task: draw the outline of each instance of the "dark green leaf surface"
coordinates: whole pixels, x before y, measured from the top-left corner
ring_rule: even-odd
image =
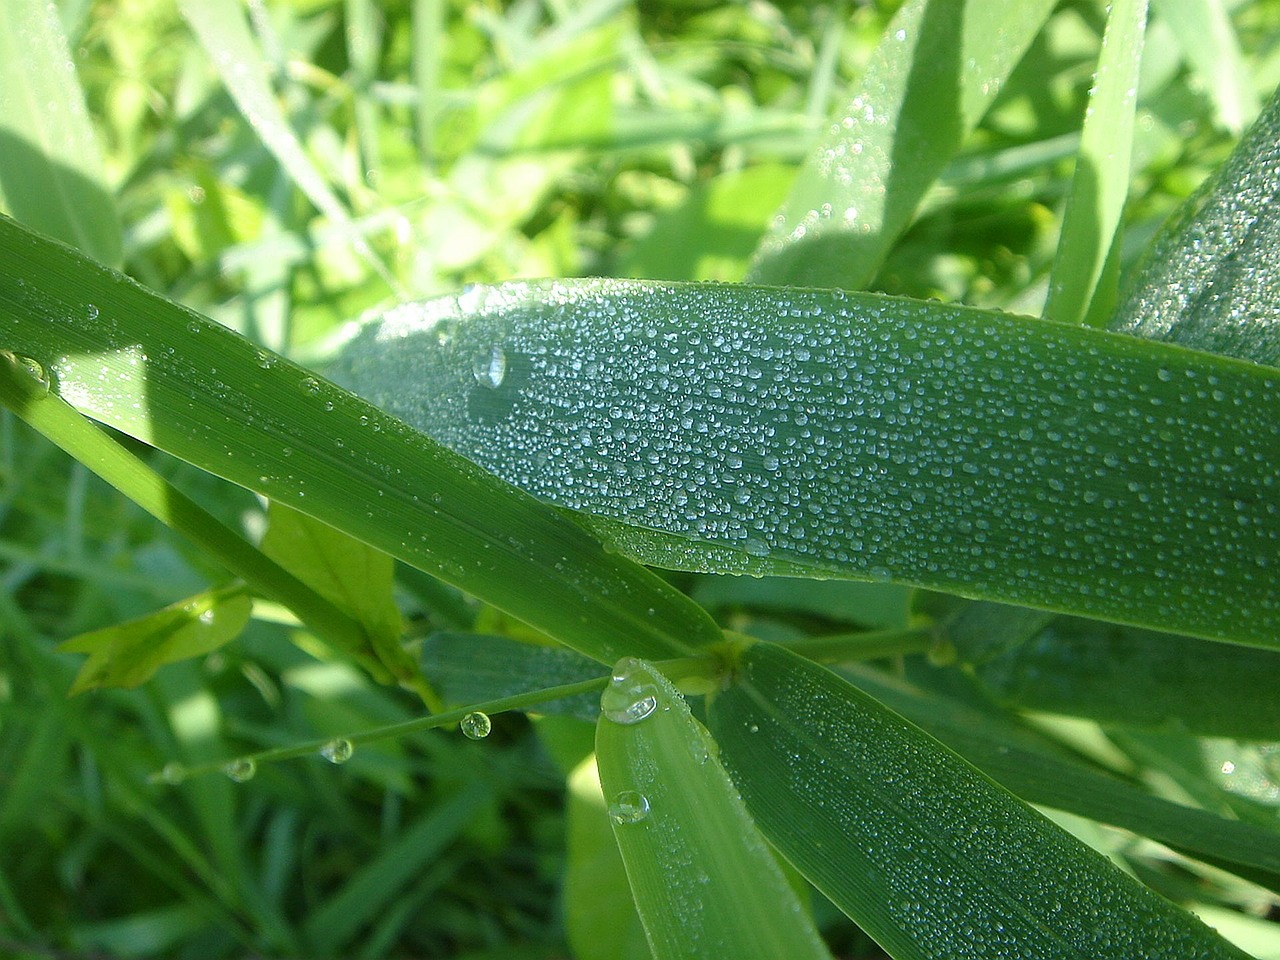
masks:
[[[760,836],[717,757],[715,743],[691,715],[688,706],[672,684],[653,666],[629,658],[616,665],[610,686],[602,696],[596,743],[599,777],[633,893],[655,960],[740,959],[830,960],[830,956],[767,845]]]
[[[140,618],[74,637],[61,644],[60,649],[67,652],[89,654],[69,692],[73,694],[104,687],[135,687],[146,681],[163,665],[209,653],[238,636],[248,622],[252,607],[252,601],[246,586],[238,585],[207,591]]]
[[[461,296],[397,309],[355,337],[334,369],[341,382],[535,496],[604,520],[620,549],[674,567],[890,580],[968,595],[1251,644],[1275,645],[1280,624],[1280,372],[1113,334],[942,304],[832,291],[793,291],[737,285],[581,281],[477,288]]]
[[[1003,703],[1012,707],[1085,717],[1107,724],[1240,739],[1280,740],[1280,656],[1273,651],[1212,645],[1200,640],[1071,618],[1059,618],[1030,642],[977,667],[977,675]]]
[[[826,669],[764,643],[744,652],[738,681],[709,704],[709,722],[723,758],[759,826],[784,856],[898,960],[949,957],[1037,960],[1092,960],[1123,957],[1150,960],[1242,960],[1245,956],[1192,917],[1142,886],[985,777],[927,735]]]
[[[0,217],[0,344],[42,365],[60,396],[84,413],[208,470],[313,515],[492,603],[567,644],[606,663],[634,651],[667,658],[719,640],[720,632],[701,609],[656,577],[620,556],[608,553],[569,519],[503,484],[377,409],[206,319]]]
[[[1277,93],[1230,157],[1162,231],[1129,287],[1111,326],[1124,332],[1272,365],[1280,365],[1280,219],[1275,213],[1280,200],[1280,97]]]
[[[950,0],[908,0],[895,15],[841,116],[837,116],[797,177],[783,210],[758,251],[751,278],[759,282],[860,289],[869,282],[890,246],[912,218],[921,199],[989,107],[1007,77],[1039,31],[1055,4],[1049,0],[988,0],[961,4]]]

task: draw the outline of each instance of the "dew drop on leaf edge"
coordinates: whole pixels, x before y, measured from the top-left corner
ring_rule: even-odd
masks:
[[[351,759],[355,748],[351,741],[344,738],[338,738],[328,742],[321,747],[320,753],[323,758],[333,764],[342,764]]]
[[[478,740],[486,738],[491,733],[492,725],[490,717],[485,713],[478,711],[472,711],[464,716],[460,722],[460,727],[464,735],[471,740]]]

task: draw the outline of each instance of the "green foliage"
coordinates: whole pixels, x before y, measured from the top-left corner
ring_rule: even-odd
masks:
[[[148,4],[14,1],[0,11],[0,687],[0,955],[621,958],[736,955],[876,957],[1280,956],[1280,732],[1274,706],[1280,530],[1275,231],[1277,97],[1248,128],[1280,76],[1280,6],[1172,0],[1141,3],[633,4],[617,0],[475,5],[438,0]]]

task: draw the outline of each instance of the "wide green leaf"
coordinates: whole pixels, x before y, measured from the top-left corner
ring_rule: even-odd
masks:
[[[639,913],[656,960],[747,958],[799,960],[830,957],[767,845],[759,835],[716,755],[716,745],[693,717],[677,689],[653,666],[630,658],[616,664],[609,688],[602,694],[596,741],[600,782]]]
[[[73,245],[101,263],[116,265],[121,260],[122,243],[120,220],[105,178],[102,158],[56,6],[40,0],[7,0],[0,4],[0,209],[41,231]]]
[[[1130,285],[1115,314],[1112,329],[1272,365],[1280,365],[1280,219],[1275,216],[1280,193],[1280,99],[1277,93],[1228,159],[1162,230]]]
[[[238,335],[0,217],[0,343],[43,368],[55,392],[82,412],[211,472],[291,505],[478,596],[584,653],[607,663],[627,652],[669,657],[718,640],[721,633],[701,609],[658,578],[599,544],[562,514],[505,485],[402,423],[283,358],[263,350]]]
[[[1276,645],[1280,603],[1275,587],[1280,561],[1280,371],[1098,331],[942,304],[843,292],[616,281],[511,284],[397,309],[355,336],[332,372],[382,407],[535,496],[585,513],[621,549],[663,566],[899,581],[967,595],[1257,645]]]
[[[859,289],[867,285],[893,241],[909,223],[923,197],[988,108],[1055,5],[1051,0],[991,0],[961,4],[950,0],[908,0],[893,18],[842,115],[835,118],[798,176],[783,209],[757,253],[751,278],[759,282]]]
[[[923,732],[829,671],[768,644],[756,644],[743,652],[737,682],[710,702],[709,723],[725,761],[759,827],[784,856],[898,960],[949,957],[1048,960],[1142,957],[1146,960],[1241,960],[1246,956],[1188,914],[1148,890],[991,781]]]

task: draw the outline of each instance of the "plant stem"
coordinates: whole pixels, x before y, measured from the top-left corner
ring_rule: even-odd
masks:
[[[936,645],[937,637],[932,626],[914,626],[905,628],[801,638],[779,644],[808,659],[825,663],[873,659],[906,654],[928,652]]]

